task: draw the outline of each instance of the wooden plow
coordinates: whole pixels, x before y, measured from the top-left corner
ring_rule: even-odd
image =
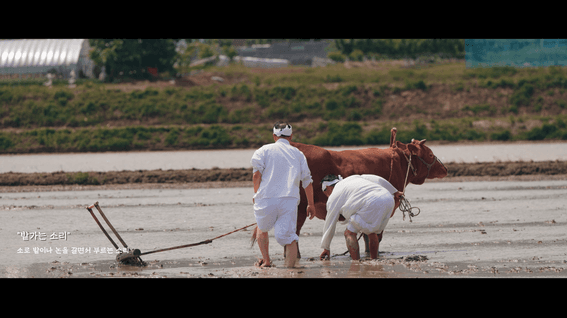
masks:
[[[121,237],[105,215],[97,202],[92,205],[86,207],[102,231],[119,253],[116,258],[116,261],[125,265],[144,266],[148,265],[141,259],[141,256],[154,253],[167,251],[212,243],[212,241],[217,239],[239,231],[254,225],[256,225],[256,223],[251,224],[224,234],[214,238],[195,243],[172,247],[155,250],[142,253],[139,249],[131,249]],[[121,250],[108,233],[93,212],[93,208],[96,208],[106,223],[123,246],[124,248]]]

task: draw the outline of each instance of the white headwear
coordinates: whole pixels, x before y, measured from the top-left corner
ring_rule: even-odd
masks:
[[[325,191],[327,186],[331,186],[334,185],[343,179],[341,175],[338,175],[338,178],[331,181],[323,181],[322,184],[322,191]]]
[[[274,127],[273,130],[273,134],[279,137],[283,135],[286,136],[291,136],[292,132],[292,126],[289,124],[287,124],[285,128],[278,128]]]

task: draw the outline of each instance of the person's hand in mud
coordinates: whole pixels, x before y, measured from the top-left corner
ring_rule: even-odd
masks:
[[[325,250],[321,253],[320,257],[320,260],[330,260],[330,250],[324,249]]]

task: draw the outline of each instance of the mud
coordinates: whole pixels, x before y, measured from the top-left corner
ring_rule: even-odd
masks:
[[[156,170],[142,171],[144,170],[131,171],[87,172],[89,173],[75,172],[30,173],[12,173],[12,172],[0,174],[0,186],[18,186],[41,185],[70,185],[74,184],[83,185],[103,185],[126,184],[153,183],[163,184],[174,183],[191,183],[214,182],[218,181],[223,182],[233,182],[248,181],[252,180],[252,169],[202,169],[180,170]]]
[[[252,168],[220,169],[163,170],[150,170],[94,172],[65,172],[61,171],[48,173],[20,173],[10,172],[0,174],[0,187],[29,186],[56,186],[79,185],[100,185],[155,184],[165,185],[170,184],[197,184],[214,182],[229,183],[236,182],[240,184],[252,180]],[[445,164],[449,172],[448,178],[483,177],[530,176],[548,176],[567,175],[567,161],[551,161],[529,162],[518,161],[513,162],[465,163],[449,163]]]
[[[516,179],[512,181],[463,181],[427,182],[421,186],[409,185],[405,192],[412,205],[420,208],[421,213],[410,222],[397,212],[387,225],[378,260],[352,261],[348,255],[343,237],[344,225],[338,225],[331,247],[332,259],[327,261],[318,260],[323,220],[308,220],[302,230],[299,243],[302,256],[294,269],[283,268],[283,248],[278,245],[270,231],[270,251],[275,267],[262,269],[252,265],[261,256],[257,246],[250,248],[251,228],[234,233],[204,245],[152,254],[141,257],[149,264],[144,268],[117,264],[115,251],[101,250],[112,246],[84,207],[97,201],[109,219],[128,245],[144,252],[211,239],[254,222],[251,198],[252,186],[224,187],[227,183],[204,182],[202,188],[150,188],[136,188],[118,184],[115,189],[104,186],[76,186],[54,191],[37,191],[33,189],[0,193],[0,277],[69,278],[367,278],[459,278],[567,277],[567,260],[565,230],[567,223],[567,179],[559,180],[551,176],[539,175],[538,180]],[[21,232],[39,233],[39,238],[24,240]]]

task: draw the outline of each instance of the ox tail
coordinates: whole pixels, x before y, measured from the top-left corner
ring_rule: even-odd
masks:
[[[253,231],[252,234],[252,236],[250,240],[250,248],[254,248],[253,247],[256,241],[257,237],[258,226],[256,226]]]

